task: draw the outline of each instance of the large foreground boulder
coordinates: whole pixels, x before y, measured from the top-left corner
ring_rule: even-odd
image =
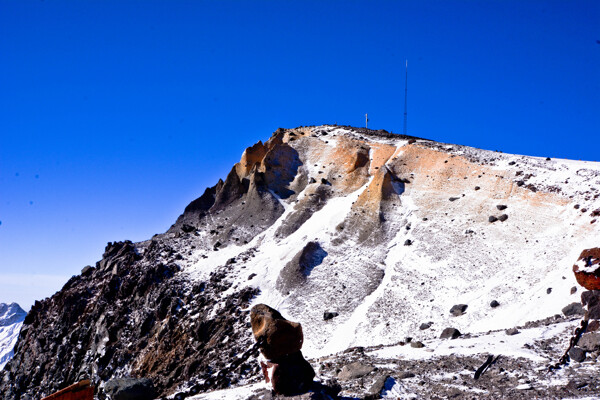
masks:
[[[261,347],[261,351],[267,360],[273,360],[297,352],[301,349],[303,342],[303,334],[301,324],[287,320],[276,310],[264,304],[258,304],[252,308],[250,316],[252,329],[254,337],[257,342],[262,342]]]
[[[264,304],[260,304],[253,307],[250,314],[251,324],[254,337],[259,344],[259,348],[264,359],[260,360],[260,364],[265,380],[276,394],[293,395],[307,392],[313,385],[313,380],[315,373],[312,367],[304,358],[300,351],[303,341],[302,326],[298,323],[286,320],[278,311]]]

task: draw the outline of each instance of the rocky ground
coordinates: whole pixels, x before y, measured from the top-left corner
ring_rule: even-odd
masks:
[[[549,366],[559,360],[568,346],[571,335],[580,322],[578,318],[568,318],[557,316],[515,328],[516,332],[491,332],[479,335],[467,335],[454,339],[440,339],[423,343],[411,340],[394,346],[355,347],[334,355],[309,360],[317,372],[320,382],[311,393],[289,397],[275,395],[262,384],[254,384],[195,396],[193,400],[222,398],[235,399],[374,399],[378,398],[401,399],[572,399],[597,398],[600,394],[600,384],[596,378],[599,371],[600,356],[598,351],[591,353],[584,362],[571,361],[557,370],[550,370]],[[540,335],[541,339],[525,340],[523,357],[516,357],[512,354],[477,352],[478,348],[488,340],[507,342],[507,350],[514,346],[510,339],[522,334],[534,339],[541,330],[551,330],[559,335]],[[456,350],[456,354],[436,355],[440,350],[440,342]],[[394,349],[402,348],[401,357]],[[486,362],[492,361],[486,368],[482,368]],[[468,354],[470,348],[474,354]]]

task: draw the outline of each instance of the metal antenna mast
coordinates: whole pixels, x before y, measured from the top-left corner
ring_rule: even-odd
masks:
[[[408,74],[407,61],[406,59],[405,74],[405,95],[404,114],[404,119],[403,134],[407,136],[407,76]]]
[[[368,113],[366,114],[365,115],[365,126],[368,130],[368,121],[369,121],[368,117]]]

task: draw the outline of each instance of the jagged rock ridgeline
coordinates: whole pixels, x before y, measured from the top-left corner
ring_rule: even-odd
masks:
[[[224,367],[235,348],[242,348],[251,341],[243,321],[250,300],[256,293],[255,289],[247,288],[221,296],[229,287],[222,274],[215,270],[208,280],[190,285],[178,275],[177,252],[158,238],[143,243],[117,242],[108,244],[102,260],[83,275],[72,277],[58,293],[42,302],[36,302],[25,319],[15,351],[15,356],[1,373],[0,398],[43,397],[82,379],[91,379],[96,382],[97,390],[101,395],[104,391],[104,384],[113,378],[130,375],[151,379],[158,394],[172,393],[177,385],[190,382],[199,384],[198,389],[206,389],[199,380],[208,380],[214,371]],[[257,368],[253,363],[242,364],[235,375],[222,375],[218,381],[211,381],[211,388],[223,387],[244,377],[257,375]]]

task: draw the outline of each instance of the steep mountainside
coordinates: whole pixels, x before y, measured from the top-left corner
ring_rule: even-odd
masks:
[[[25,318],[26,313],[17,303],[5,304],[0,302],[0,369],[1,371],[13,355],[13,349],[15,345],[22,325]]]
[[[473,335],[517,326],[559,314],[564,306],[580,299],[571,289],[576,284],[570,269],[582,249],[598,246],[600,206],[600,164],[511,155],[352,127],[322,126],[277,130],[268,141],[250,146],[225,178],[188,205],[169,231],[142,243],[109,243],[102,260],[71,279],[57,295],[35,304],[26,319],[12,360],[1,375],[0,398],[18,398],[25,393],[39,397],[88,376],[101,386],[111,377],[128,375],[150,377],[164,396],[189,387],[188,394],[256,382],[259,374],[253,357],[234,368],[226,367],[252,343],[247,314],[251,304],[266,303],[303,326],[305,338],[303,352],[309,357],[322,357],[354,347],[398,344],[409,335],[427,344],[450,326]],[[467,304],[466,313],[450,314],[452,304]],[[492,300],[498,301],[499,307],[489,307]]]

